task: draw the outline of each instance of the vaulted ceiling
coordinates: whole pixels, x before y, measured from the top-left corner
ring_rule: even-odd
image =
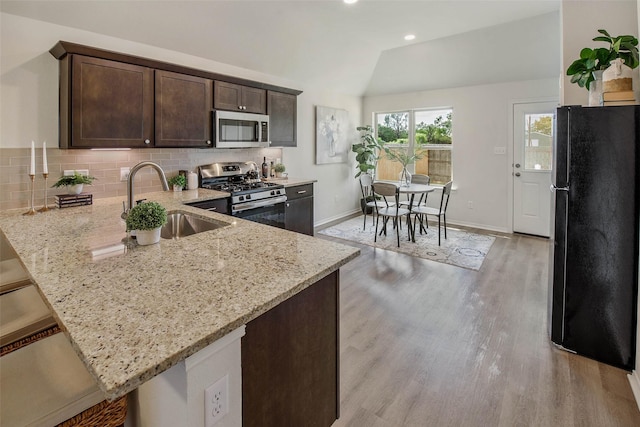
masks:
[[[58,1],[2,0],[0,10],[7,13],[168,49],[288,79],[308,85],[324,86],[332,91],[358,95],[460,86],[506,80],[502,73],[514,80],[547,77],[559,70],[559,0],[450,0],[446,1],[364,0],[350,6],[339,0],[308,1],[304,0],[275,1],[271,0],[145,1]],[[408,43],[402,37],[409,32],[417,36]]]

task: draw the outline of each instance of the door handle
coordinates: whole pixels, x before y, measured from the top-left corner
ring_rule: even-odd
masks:
[[[522,175],[518,172],[516,172],[515,175],[516,177],[520,177]]]
[[[518,163],[516,163],[515,166],[516,168],[520,168],[522,166]]]

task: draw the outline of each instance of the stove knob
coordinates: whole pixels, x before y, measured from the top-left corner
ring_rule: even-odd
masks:
[[[251,195],[249,194],[250,195],[246,195],[246,199],[249,200],[251,199]]]
[[[270,193],[271,195],[275,195],[275,191],[272,190]]]
[[[242,201],[244,200],[244,196],[239,196],[239,200]]]

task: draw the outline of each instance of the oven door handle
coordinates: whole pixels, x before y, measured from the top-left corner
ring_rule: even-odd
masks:
[[[282,203],[286,202],[287,198],[286,195],[270,198],[253,202],[249,202],[237,204],[231,206],[233,212],[240,212],[252,209],[271,206]]]

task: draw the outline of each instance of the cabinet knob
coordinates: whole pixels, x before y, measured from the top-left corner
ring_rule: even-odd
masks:
[[[241,111],[243,108],[243,106],[239,105],[238,107]]]
[[[150,145],[150,139],[145,139],[144,143],[148,145],[149,143]]]
[[[212,145],[212,144],[211,140],[207,140],[206,143],[208,145]]]

